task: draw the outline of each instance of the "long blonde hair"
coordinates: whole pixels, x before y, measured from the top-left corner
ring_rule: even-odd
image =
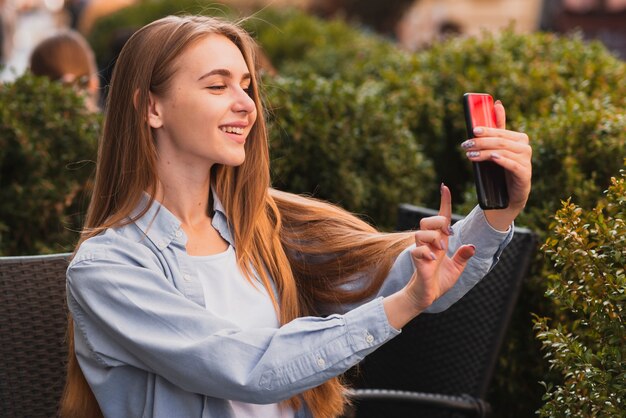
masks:
[[[117,61],[111,84],[102,136],[99,147],[94,189],[80,243],[108,228],[125,224],[144,191],[154,198],[157,186],[156,151],[147,118],[149,92],[160,94],[166,91],[174,72],[174,62],[190,44],[209,34],[225,35],[240,49],[252,76],[251,92],[259,116],[245,145],[246,159],[238,168],[217,165],[212,168],[213,187],[220,198],[232,227],[239,265],[248,276],[257,271],[267,288],[271,289],[270,279],[275,284],[280,302],[279,314],[281,325],[301,316],[318,314],[316,309],[322,303],[356,302],[374,293],[380,286],[398,253],[411,242],[412,234],[382,234],[366,223],[346,211],[324,202],[270,189],[268,141],[255,65],[255,42],[239,25],[209,17],[197,16],[170,16],[151,23],[138,31],[128,40]],[[71,318],[68,326],[69,354],[66,386],[61,403],[61,416],[65,418],[102,417],[98,404],[79,367],[73,345],[73,324]],[[345,405],[344,387],[338,378],[334,378],[289,400],[291,407],[298,408],[303,400],[316,418],[336,417],[342,413]],[[359,287],[359,292],[342,291],[339,286],[359,275],[367,277],[367,285]]]

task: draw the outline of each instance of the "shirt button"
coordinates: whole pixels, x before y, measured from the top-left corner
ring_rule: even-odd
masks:
[[[318,358],[317,361],[318,366],[320,367],[324,367],[325,365],[325,360],[322,358]]]
[[[188,274],[184,274],[183,277],[184,280],[188,282],[191,281],[191,276]]]
[[[370,344],[374,342],[374,337],[369,333],[367,333],[366,338],[365,337],[366,342]]]
[[[179,230],[178,230],[175,232],[175,236],[179,238],[182,236],[182,232]]]

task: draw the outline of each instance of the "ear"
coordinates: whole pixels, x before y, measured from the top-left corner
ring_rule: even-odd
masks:
[[[149,92],[148,118],[149,125],[153,128],[159,128],[163,126],[162,115],[160,109],[160,104],[156,96],[151,92]]]

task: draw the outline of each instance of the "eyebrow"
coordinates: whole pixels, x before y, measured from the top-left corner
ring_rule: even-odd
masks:
[[[211,76],[216,75],[220,75],[226,77],[232,78],[232,74],[229,70],[225,69],[215,69],[213,70],[208,72],[199,77],[198,81],[200,81],[205,78]],[[250,73],[244,73],[243,77],[242,75],[242,80],[249,80],[252,78]]]

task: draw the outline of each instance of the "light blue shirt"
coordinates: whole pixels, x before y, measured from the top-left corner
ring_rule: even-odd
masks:
[[[71,262],[67,274],[67,291],[68,305],[74,319],[75,351],[82,370],[106,418],[138,417],[169,418],[234,418],[234,413],[228,400],[261,404],[276,403],[296,395],[344,372],[400,332],[389,325],[381,299],[406,285],[414,270],[408,248],[399,255],[378,295],[358,307],[335,307],[334,312],[346,312],[325,317],[302,317],[280,327],[243,329],[206,309],[202,283],[185,252],[186,237],[179,220],[163,206],[155,202],[143,217],[128,225],[110,229],[84,242]],[[512,237],[512,227],[507,234],[498,232],[488,225],[481,210],[477,207],[462,221],[455,224],[448,251],[452,254],[460,244],[474,244],[477,250],[457,284],[429,308],[430,313],[444,310],[468,291],[487,273]],[[236,249],[221,203],[216,199],[213,226]],[[310,417],[309,411],[304,407],[295,413],[297,418]]]

